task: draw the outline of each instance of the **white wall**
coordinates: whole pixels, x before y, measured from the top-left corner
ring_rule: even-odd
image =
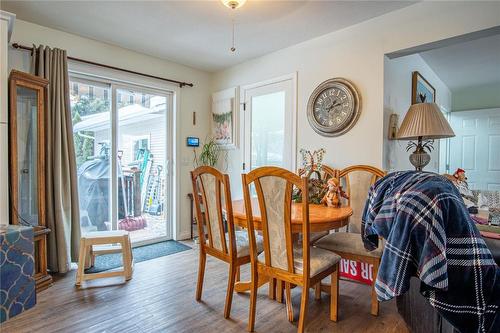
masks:
[[[14,20],[15,20],[15,15],[4,11],[0,11],[0,96],[0,225],[5,225],[9,223],[9,195],[8,172],[8,120],[7,116],[8,104],[8,86],[7,82],[8,74],[8,43]]]
[[[418,71],[436,90],[436,103],[444,113],[451,111],[451,92],[435,73],[427,64],[420,55],[415,54],[394,59],[389,59],[385,56],[384,65],[384,117],[383,136],[384,140],[383,153],[383,168],[388,171],[405,170],[415,170],[408,158],[410,153],[406,151],[406,146],[409,141],[388,140],[388,124],[390,115],[394,113],[399,115],[399,125],[401,124],[411,103],[412,77],[412,71]],[[434,148],[431,154],[431,162],[423,169],[427,171],[439,172],[439,141],[435,141]]]
[[[339,31],[328,34],[241,64],[215,74],[213,81],[213,92],[234,86],[249,84],[294,72],[298,72],[297,121],[297,148],[317,149],[321,147],[326,147],[325,163],[340,168],[353,164],[370,164],[383,168],[383,153],[384,131],[383,125],[384,101],[384,54],[500,25],[500,3],[440,2],[422,2],[387,14]],[[323,81],[333,77],[344,77],[352,81],[357,87],[361,95],[362,103],[362,112],[358,123],[345,135],[334,138],[326,138],[315,133],[309,125],[306,116],[307,101],[314,88]],[[233,197],[241,196],[241,188],[239,175],[241,163],[241,150],[235,150],[230,153],[231,164],[229,171],[231,176]]]
[[[452,96],[452,111],[464,111],[481,109],[500,108],[500,82],[492,83],[479,86],[475,86],[454,90]]]
[[[192,151],[185,146],[185,136],[197,136],[204,138],[208,132],[208,113],[210,105],[210,77],[209,73],[111,45],[27,22],[17,19],[11,41],[26,45],[37,44],[43,44],[68,50],[68,55],[132,70],[183,81],[195,83],[193,88],[187,87],[180,89],[180,108],[178,112],[180,119],[180,160],[173,163],[181,163],[180,172],[176,179],[180,184],[180,213],[178,219],[180,226],[177,235],[179,239],[188,238],[190,234],[190,218],[189,201],[186,196],[192,190],[188,172],[192,169]],[[11,49],[9,53],[9,67],[29,71],[29,53]],[[197,125],[193,126],[191,122],[193,110],[197,112]],[[167,85],[159,80],[156,85]],[[123,76],[123,72],[117,72],[117,76]],[[131,76],[131,81],[136,80]]]

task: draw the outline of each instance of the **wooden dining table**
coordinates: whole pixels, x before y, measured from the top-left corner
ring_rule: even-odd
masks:
[[[348,206],[336,208],[315,204],[309,204],[309,214],[310,232],[317,232],[328,231],[338,229],[348,225],[349,221],[349,217],[353,214],[352,208]],[[247,228],[247,218],[245,210],[244,200],[236,200],[232,202],[234,224],[243,228]],[[291,211],[292,219],[292,233],[297,234],[302,233],[302,203],[292,203]],[[257,198],[252,198],[252,214],[255,230],[262,230],[260,209]],[[250,291],[251,281],[240,281],[235,284],[235,292],[241,292]],[[259,276],[258,287],[269,282],[266,278]],[[274,292],[274,286],[270,286],[269,298],[275,299]]]
[[[310,232],[317,232],[333,230],[341,228],[349,224],[349,218],[353,213],[352,209],[348,206],[337,208],[316,204],[309,204],[309,212]],[[247,219],[245,209],[244,200],[236,200],[232,202],[234,224],[243,228],[247,228]],[[292,233],[302,233],[302,203],[297,203],[293,202],[291,207],[292,221]],[[261,216],[260,209],[257,198],[252,198],[252,215],[254,222],[255,230],[262,230],[261,221]]]

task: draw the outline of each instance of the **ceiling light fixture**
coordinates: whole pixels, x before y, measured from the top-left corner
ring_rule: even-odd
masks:
[[[244,5],[246,1],[247,0],[221,0],[222,3],[227,7],[232,9],[236,9]]]
[[[246,1],[247,0],[221,0],[221,1],[225,6],[229,8],[234,12],[234,10],[243,6]],[[234,16],[233,14],[232,23],[232,45],[230,49],[230,51],[234,53],[236,51],[235,44],[235,21]]]

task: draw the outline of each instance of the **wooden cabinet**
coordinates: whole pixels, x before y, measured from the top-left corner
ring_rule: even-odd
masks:
[[[47,235],[50,231],[47,227],[45,212],[45,148],[46,144],[45,121],[46,100],[48,81],[42,78],[25,73],[13,70],[9,76],[9,160],[10,192],[10,224],[17,224],[34,226],[35,270],[36,290],[40,291],[50,286],[52,279],[47,270]]]

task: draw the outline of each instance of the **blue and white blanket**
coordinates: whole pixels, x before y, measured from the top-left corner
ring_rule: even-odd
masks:
[[[410,279],[414,275],[421,280],[421,293],[437,311],[461,332],[500,332],[500,270],[474,224],[455,186],[445,178],[434,173],[406,171],[393,173],[378,181],[370,190],[362,220],[362,236],[366,248],[371,251],[378,246],[378,235],[386,239],[385,249],[382,256],[375,287],[379,300],[388,300],[404,293],[409,289]]]

